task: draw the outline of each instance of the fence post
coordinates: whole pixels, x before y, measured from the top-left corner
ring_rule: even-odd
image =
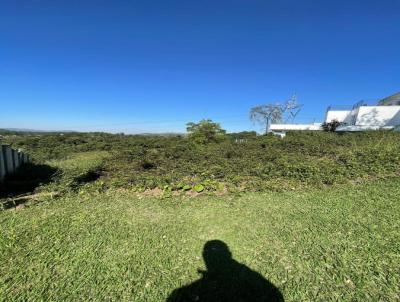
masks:
[[[4,180],[6,173],[5,162],[4,158],[2,145],[0,145],[0,183]]]
[[[19,164],[22,165],[24,164],[24,154],[22,150],[20,149],[18,149],[18,154]]]
[[[20,165],[18,151],[14,149],[12,149],[13,156],[14,166],[14,172],[16,172]]]
[[[13,155],[12,155],[13,153],[10,145],[3,145],[2,147],[3,151],[5,166],[7,175],[8,174],[12,174],[14,171]]]

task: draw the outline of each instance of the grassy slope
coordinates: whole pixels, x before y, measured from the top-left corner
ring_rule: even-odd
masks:
[[[2,260],[0,264],[0,300],[102,300],[163,301],[172,290],[199,278],[197,268],[204,268],[201,252],[206,240],[219,239],[228,244],[236,260],[259,272],[279,288],[286,301],[399,301],[400,225],[400,181],[396,180],[329,190],[304,193],[248,193],[238,197],[233,196],[215,197],[207,196],[190,199],[175,198],[167,200],[148,198],[139,199],[130,193],[107,192],[84,201],[74,193],[56,201],[45,203],[19,210],[0,211],[0,253]]]

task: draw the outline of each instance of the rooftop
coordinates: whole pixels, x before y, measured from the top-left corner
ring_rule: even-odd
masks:
[[[400,92],[399,92],[395,94],[390,96],[383,99],[378,102],[378,105],[383,106],[391,106],[400,105]]]

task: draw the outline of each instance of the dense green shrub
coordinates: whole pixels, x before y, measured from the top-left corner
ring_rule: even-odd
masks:
[[[116,135],[100,133],[32,134],[5,135],[5,141],[17,148],[22,148],[32,155],[36,163],[47,164],[66,159],[71,167],[72,161],[85,163],[85,158],[73,154],[94,154],[87,151],[104,151],[105,156],[96,157],[96,168],[101,164],[102,171],[100,179],[106,186],[132,188],[139,190],[158,188],[172,190],[180,190],[185,186],[209,191],[227,188],[232,191],[255,190],[281,190],[314,187],[386,177],[398,176],[400,171],[400,133],[377,131],[373,132],[338,134],[326,132],[290,132],[283,140],[271,135],[263,136],[227,134],[225,139],[219,143],[199,144],[183,136],[160,136]],[[68,179],[67,174],[76,182],[76,173],[69,168],[63,179]]]
[[[217,143],[222,141],[225,137],[226,131],[221,128],[220,124],[216,123],[209,119],[204,119],[197,123],[191,122],[187,124],[187,130],[189,139],[196,143],[200,144]]]

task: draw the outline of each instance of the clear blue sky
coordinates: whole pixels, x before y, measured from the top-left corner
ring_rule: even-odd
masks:
[[[184,131],[186,122],[212,117],[230,131],[261,129],[248,120],[249,108],[257,104],[284,100],[295,92],[304,108],[297,122],[309,122],[321,120],[328,105],[349,105],[361,99],[376,99],[400,91],[400,1],[250,1],[210,1],[85,1],[15,1],[0,1],[0,127],[11,127],[43,129],[97,130],[119,132],[143,132]]]

